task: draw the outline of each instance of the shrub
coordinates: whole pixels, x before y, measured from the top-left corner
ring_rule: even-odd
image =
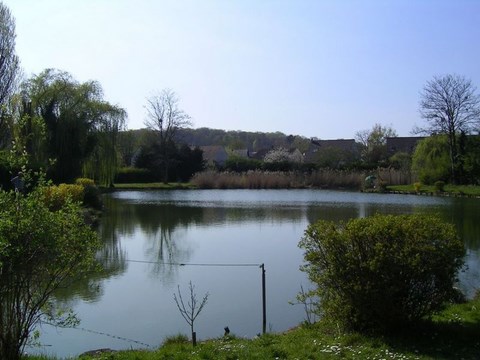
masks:
[[[82,201],[84,206],[90,207],[99,210],[103,207],[103,204],[101,196],[101,192],[95,184],[94,180],[87,178],[79,178],[75,180],[75,184],[83,186],[83,196]]]
[[[66,187],[51,187],[44,191],[39,187],[26,194],[0,191],[0,324],[0,359],[20,359],[22,350],[29,340],[35,340],[35,329],[39,329],[44,322],[68,327],[76,324],[75,318],[70,316],[63,303],[55,299],[53,295],[55,290],[67,286],[71,281],[87,274],[95,268],[95,256],[100,244],[96,233],[84,223],[78,204],[67,201],[58,211],[50,211],[49,204],[45,203],[45,193],[55,191],[61,192]]]
[[[78,202],[82,202],[84,197],[84,187],[80,185],[68,184],[62,184],[58,185],[54,185],[46,187],[43,190],[45,201],[48,206],[52,210],[57,210],[61,208],[69,201]]]
[[[434,184],[435,190],[438,192],[442,192],[444,191],[445,183],[444,181],[436,181]]]
[[[158,180],[152,173],[149,169],[139,168],[128,167],[124,167],[119,169],[116,175],[115,180],[116,183],[145,183],[152,182]]]
[[[306,264],[301,268],[317,286],[316,290],[319,297],[318,312],[323,313],[326,321],[332,321],[345,329],[388,331],[430,315],[441,308],[442,304],[453,296],[453,288],[457,272],[463,264],[464,249],[463,244],[457,235],[453,225],[444,223],[435,216],[413,215],[394,216],[377,215],[368,218],[354,219],[345,224],[337,225],[332,222],[320,221],[308,227],[299,246],[304,249]]]
[[[421,182],[416,182],[413,184],[415,191],[415,192],[419,193],[421,189],[422,185]]]
[[[95,186],[95,184],[94,180],[87,178],[78,178],[75,180],[75,184],[78,185],[80,185],[84,187],[84,188],[88,186]]]

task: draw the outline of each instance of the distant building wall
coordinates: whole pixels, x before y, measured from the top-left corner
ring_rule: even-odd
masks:
[[[402,152],[410,154],[413,154],[417,145],[419,141],[425,139],[425,137],[387,137],[386,140],[387,146],[387,150],[390,155],[392,155],[398,152]]]

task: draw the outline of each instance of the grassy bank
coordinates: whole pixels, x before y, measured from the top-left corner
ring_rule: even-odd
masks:
[[[480,295],[468,303],[450,306],[431,320],[419,325],[413,329],[388,336],[368,336],[356,333],[339,334],[335,328],[321,323],[311,326],[303,326],[281,334],[267,334],[251,340],[232,337],[221,338],[202,342],[194,348],[181,337],[173,337],[157,350],[153,351],[134,350],[101,354],[95,357],[84,357],[81,359],[123,360],[196,359],[214,359],[226,360],[235,359],[334,359],[338,358],[355,359],[480,359]],[[29,360],[48,360],[40,357],[28,357]]]
[[[470,185],[445,185],[442,192],[438,192],[434,185],[421,185],[417,190],[412,183],[411,185],[395,185],[387,186],[387,191],[413,194],[434,195],[440,195],[463,196],[480,197],[480,186]]]

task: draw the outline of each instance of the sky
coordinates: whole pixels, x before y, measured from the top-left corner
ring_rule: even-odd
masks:
[[[457,74],[470,79],[475,86],[480,86],[480,0],[474,0],[329,0],[12,0],[3,0],[16,20],[16,50],[27,78],[50,67],[69,72],[79,83],[95,79],[102,85],[105,100],[124,108],[128,114],[128,129],[144,128],[146,99],[165,89],[172,89],[179,98],[179,106],[191,116],[194,128],[206,127],[217,129],[283,133],[323,139],[354,138],[356,132],[371,129],[375,123],[394,128],[400,136],[410,136],[414,126],[423,124],[418,109],[422,87],[435,76]]]

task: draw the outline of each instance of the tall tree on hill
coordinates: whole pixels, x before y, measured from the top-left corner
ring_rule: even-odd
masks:
[[[449,74],[439,77],[434,77],[433,80],[427,82],[421,94],[420,109],[420,113],[427,123],[425,127],[414,129],[415,133],[438,134],[446,134],[448,139],[449,154],[450,160],[450,175],[452,182],[457,183],[459,179],[458,174],[462,172],[459,153],[458,138],[462,132],[468,134],[475,130],[478,131],[480,126],[480,98],[476,92],[476,88],[469,80],[462,76]]]
[[[176,135],[179,129],[191,126],[190,116],[180,109],[178,104],[179,100],[175,93],[169,89],[164,89],[159,94],[152,96],[147,99],[147,105],[145,106],[147,113],[147,118],[145,122],[146,126],[155,132],[157,139],[157,150],[155,162],[163,169],[163,181],[168,183],[169,173],[169,168],[174,160],[172,156],[172,150],[175,146]]]

